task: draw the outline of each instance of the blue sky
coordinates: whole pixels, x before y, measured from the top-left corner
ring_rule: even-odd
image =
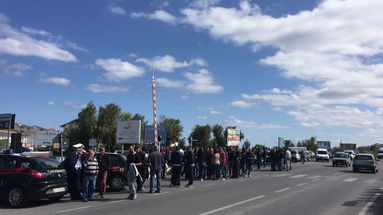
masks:
[[[249,0],[235,1],[213,0],[162,0],[144,1],[140,0],[92,1],[33,1],[4,0],[0,6],[0,74],[2,97],[0,113],[17,113],[16,122],[56,128],[75,118],[85,104],[92,101],[98,106],[116,102],[125,112],[144,114],[152,124],[151,85],[151,65],[156,65],[158,114],[180,119],[184,126],[184,136],[188,135],[195,124],[210,124],[235,125],[242,129],[248,139],[254,144],[275,145],[279,136],[296,142],[315,135],[318,140],[330,140],[335,145],[342,141],[365,145],[382,142],[383,120],[383,66],[382,62],[383,44],[383,28],[379,20],[383,20],[383,3],[379,0],[326,0],[322,1],[274,0]]]

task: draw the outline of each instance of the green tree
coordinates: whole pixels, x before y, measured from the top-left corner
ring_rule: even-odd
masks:
[[[77,137],[78,141],[82,143],[88,148],[89,140],[95,137],[97,126],[97,109],[93,103],[94,102],[89,102],[85,108],[78,114],[78,119],[77,123],[78,127],[78,132]],[[71,132],[75,132],[73,129]],[[73,142],[70,143],[73,144]]]
[[[290,147],[294,147],[295,146],[293,142],[290,140],[284,140],[284,145],[286,148]]]
[[[246,139],[247,140],[243,143],[243,147],[246,149],[249,149],[251,145],[251,142],[250,141]]]
[[[97,126],[98,130],[99,139],[102,140],[103,145],[110,151],[114,151],[116,146],[116,142],[117,122],[118,120],[121,115],[121,108],[115,104],[111,103],[112,104],[109,104],[104,107],[100,107],[99,109],[98,122]]]
[[[180,120],[178,119],[167,118],[163,116],[162,116],[160,120],[160,125],[165,126],[167,134],[166,142],[168,145],[176,142],[180,142],[182,139],[183,126],[182,125]]]
[[[211,145],[210,138],[211,140],[211,126],[209,125],[199,126],[201,125],[196,125],[193,129],[193,130],[188,139],[190,144],[194,147],[202,147],[202,146],[206,147],[210,147]],[[190,140],[192,136],[193,140],[196,140],[196,142],[190,143]]]
[[[213,138],[211,142],[214,148],[215,147],[223,147],[227,146],[227,142],[224,136],[224,129],[221,125],[217,124],[213,126],[211,130],[212,130]]]
[[[317,148],[316,143],[316,138],[314,137],[310,137],[312,138],[304,140],[301,142],[301,146],[303,146],[307,148],[307,149],[312,151],[316,151]],[[298,142],[298,146],[300,145]]]

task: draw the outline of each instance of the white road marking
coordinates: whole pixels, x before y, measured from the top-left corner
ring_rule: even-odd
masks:
[[[203,186],[203,187],[207,187],[217,185],[213,183],[212,184],[208,184]]]
[[[262,195],[252,198],[242,201],[229,205],[213,210],[203,213],[199,214],[202,215],[206,215],[215,213],[220,211],[225,210],[229,208],[233,207],[249,202],[256,200],[261,199],[265,197],[265,195]]]
[[[275,193],[279,193],[285,191],[292,189],[288,187],[280,190],[275,191]]]
[[[275,175],[271,177],[277,177],[275,178],[280,177],[289,176],[293,174],[278,174],[280,175]]]
[[[302,183],[295,186],[298,187],[308,184],[307,183],[307,182]]]
[[[59,211],[56,213],[64,213],[73,211],[78,210],[89,208],[92,206],[84,206],[82,207],[70,209]]]
[[[368,211],[371,206],[375,201],[376,199],[380,194],[378,193],[376,193],[372,199],[366,204],[358,214],[359,215],[363,215],[367,214]]]
[[[346,182],[350,182],[348,183],[355,182],[357,179],[358,181],[358,178],[354,178],[350,177],[352,178],[348,178],[343,181]]]
[[[110,204],[121,202],[128,201],[125,199],[121,200],[112,201],[106,202]]]
[[[338,172],[336,173],[332,174],[334,175],[340,175],[345,173],[342,172]]]
[[[371,179],[373,180],[365,180],[363,183],[371,184],[377,181],[376,179]]]
[[[310,180],[310,179],[314,180],[312,179],[318,179],[324,177],[319,175],[315,175],[313,176],[308,177],[306,178]]]
[[[304,177],[308,175],[295,175],[293,176],[288,177],[291,178],[295,178],[293,179]]]
[[[320,181],[319,177],[318,179],[313,179],[312,182]]]

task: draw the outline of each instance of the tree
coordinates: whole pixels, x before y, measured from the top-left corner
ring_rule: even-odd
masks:
[[[110,151],[114,151],[116,146],[117,121],[121,115],[121,109],[116,104],[110,103],[112,104],[109,104],[104,107],[100,107],[99,110],[98,121],[97,125],[98,131],[98,138],[102,140],[102,142],[106,148]]]
[[[217,124],[213,126],[211,130],[212,130],[213,138],[211,142],[212,142],[213,147],[223,147],[227,146],[227,142],[224,136],[224,129],[221,125]]]
[[[171,144],[177,142],[181,142],[182,138],[183,127],[180,120],[179,119],[165,118],[163,115],[160,120],[160,125],[165,126],[167,134],[166,141],[166,143],[170,145]]]
[[[93,103],[94,102],[89,102],[85,108],[78,114],[78,119],[77,123],[78,127],[78,132],[77,137],[78,141],[84,144],[84,146],[88,147],[89,141],[89,139],[91,139],[95,137],[97,125],[97,109]],[[76,132],[72,130],[71,132]],[[70,143],[73,144],[73,142]]]
[[[290,147],[294,147],[295,146],[293,142],[290,140],[284,140],[284,145],[286,148]]]
[[[210,147],[211,145],[210,138],[211,140],[211,126],[207,124],[208,125],[203,126],[197,125],[193,128],[193,130],[188,139],[189,139],[189,143],[194,147]],[[196,140],[196,142],[193,141],[191,144],[190,142],[191,136],[193,140]]]
[[[243,147],[246,149],[249,149],[251,145],[250,141],[246,139],[247,140],[243,143]]]
[[[314,151],[316,151],[317,147],[315,143],[316,143],[316,139],[315,137],[311,137],[310,139],[303,140],[302,142],[298,142],[298,146],[300,145],[305,147],[309,150]]]

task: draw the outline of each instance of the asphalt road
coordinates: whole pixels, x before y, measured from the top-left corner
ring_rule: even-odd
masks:
[[[276,214],[291,215],[355,215],[374,214],[379,215],[383,214],[383,180],[382,173],[352,173],[351,168],[341,167],[333,167],[328,163],[306,163],[305,165],[299,164],[293,164],[293,171],[287,172],[272,172],[266,169],[254,172],[252,178],[229,179],[225,181],[195,181],[193,188],[168,188],[169,180],[163,180],[163,187],[160,194],[139,193],[135,201],[124,199],[128,196],[127,191],[115,193],[108,193],[105,200],[97,198],[90,202],[70,201],[67,197],[56,203],[45,201],[33,204],[27,208],[19,209],[11,209],[0,204],[0,215],[10,214],[14,215],[33,214],[88,214],[97,215],[132,214],[136,215],[145,214],[195,214],[199,215],[220,214],[243,214],[272,215]],[[383,161],[378,168],[383,171]]]

